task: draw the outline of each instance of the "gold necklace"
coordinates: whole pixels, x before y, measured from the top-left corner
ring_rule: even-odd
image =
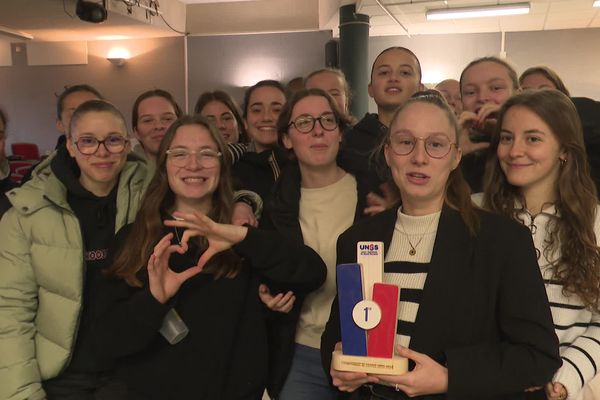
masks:
[[[401,216],[398,216],[398,220],[402,229],[402,234],[403,232],[406,236],[410,246],[410,249],[408,253],[411,257],[416,255],[416,248],[418,247],[429,230],[435,218],[432,219],[427,226],[426,230],[425,231],[421,236],[416,244],[414,246],[410,239],[410,235],[407,232],[403,224]]]

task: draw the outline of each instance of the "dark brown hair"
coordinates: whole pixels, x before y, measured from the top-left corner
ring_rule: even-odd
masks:
[[[245,124],[238,106],[234,99],[226,92],[219,90],[208,91],[201,94],[197,101],[193,113],[200,114],[205,106],[209,103],[213,101],[219,102],[225,105],[233,115],[237,123],[239,135],[239,142],[247,142],[248,140],[247,134],[245,130]]]
[[[339,108],[336,102],[328,92],[318,88],[313,88],[311,89],[303,89],[295,93],[285,104],[282,109],[277,121],[278,143],[281,148],[285,148],[282,141],[284,136],[288,134],[289,126],[291,122],[291,115],[296,104],[303,99],[310,96],[317,96],[325,98],[335,116],[338,123],[338,128],[341,135],[350,123],[350,118],[341,110]]]
[[[563,93],[567,96],[571,96],[569,92],[562,80],[556,72],[546,66],[537,66],[526,69],[519,78],[519,84],[522,86],[524,80],[527,76],[535,74],[541,74],[554,84],[555,88]]]
[[[586,306],[598,309],[600,299],[600,253],[593,227],[595,222],[597,206],[596,190],[590,175],[579,117],[571,100],[562,92],[554,90],[543,90],[539,91],[526,91],[512,97],[504,103],[500,111],[497,127],[491,141],[484,180],[484,207],[494,212],[519,220],[518,215],[526,209],[527,205],[519,187],[511,185],[507,180],[498,161],[497,153],[503,121],[508,111],[515,106],[524,107],[533,112],[548,125],[566,155],[566,162],[561,165],[555,187],[556,198],[555,205],[559,217],[556,222],[550,226],[543,251],[547,259],[552,260],[556,251],[560,251],[560,257],[552,265],[554,278],[563,284],[563,292],[577,294]]]
[[[142,101],[149,98],[154,97],[161,97],[168,101],[173,107],[176,115],[178,118],[182,116],[182,112],[181,109],[171,94],[171,93],[161,89],[153,89],[143,93],[137,97],[133,105],[132,112],[132,125],[133,129],[137,129],[137,127],[139,116],[139,106]]]
[[[220,170],[218,186],[212,195],[212,209],[208,216],[219,223],[230,223],[232,213],[233,195],[230,173],[230,165],[229,154],[221,136],[205,117],[196,116],[184,116],[175,121],[168,129],[160,145],[155,173],[147,189],[135,220],[127,238],[127,246],[122,246],[107,274],[124,279],[130,286],[141,286],[139,272],[144,269],[156,243],[164,236],[165,231],[162,218],[172,212],[175,202],[175,196],[169,185],[166,167],[168,150],[179,128],[188,125],[198,125],[207,129],[221,154]],[[212,273],[216,278],[225,277],[234,277],[240,270],[240,259],[231,249],[214,256],[205,267],[203,272]],[[197,241],[202,250],[208,246],[205,238],[201,238]]]

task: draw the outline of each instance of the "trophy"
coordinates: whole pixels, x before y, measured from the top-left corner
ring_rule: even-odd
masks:
[[[394,355],[399,297],[399,286],[383,283],[383,242],[357,242],[357,263],[337,265],[336,273],[342,342],[342,350],[333,351],[332,364],[334,369],[345,371],[362,372],[371,374],[398,375],[408,372],[408,359]]]

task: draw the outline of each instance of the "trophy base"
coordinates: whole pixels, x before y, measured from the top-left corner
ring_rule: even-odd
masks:
[[[345,355],[339,350],[333,351],[332,364],[333,368],[341,371],[362,372],[370,374],[391,375],[400,375],[408,372],[408,359],[403,357],[383,358]]]

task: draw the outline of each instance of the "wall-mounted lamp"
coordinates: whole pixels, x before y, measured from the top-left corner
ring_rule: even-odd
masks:
[[[426,18],[428,21],[437,20],[460,19],[468,18],[489,17],[513,15],[526,14],[530,12],[530,2],[525,2],[524,3],[498,4],[486,6],[462,7],[448,8],[427,10],[426,14]]]
[[[130,57],[130,54],[128,50],[122,47],[115,47],[110,50],[108,54],[107,59],[109,61],[114,65],[120,67],[124,65]]]

